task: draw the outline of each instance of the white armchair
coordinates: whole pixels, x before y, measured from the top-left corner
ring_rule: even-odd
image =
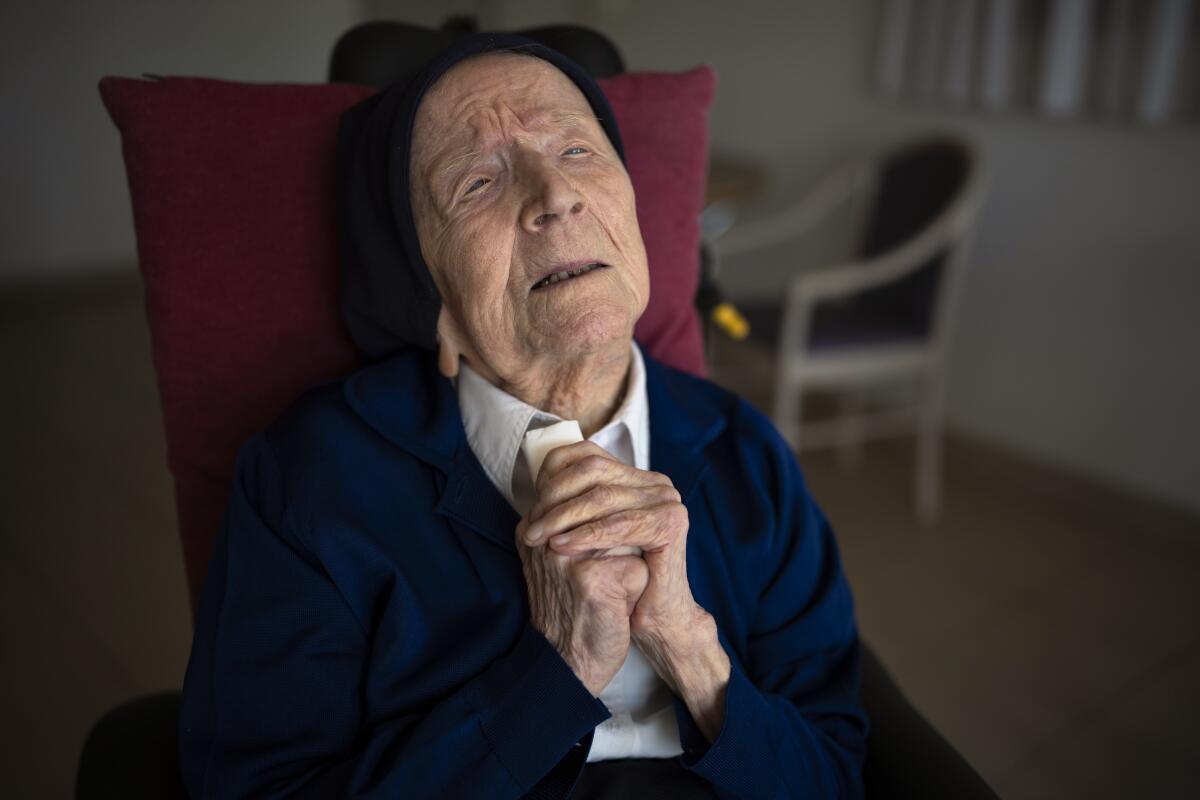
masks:
[[[833,266],[802,270],[789,281],[785,292],[772,417],[780,431],[799,450],[834,445],[852,454],[865,438],[917,431],[915,483],[917,514],[922,521],[934,521],[941,512],[941,452],[946,358],[970,234],[982,201],[986,179],[981,153],[970,143],[957,137],[939,135],[921,138],[850,163],[833,172],[802,200],[767,218],[731,228],[716,244],[722,257],[801,239],[850,200],[864,201],[867,211],[861,244],[855,257]],[[864,390],[897,381],[914,384],[916,403],[868,414],[861,403]],[[842,397],[837,417],[800,426],[803,394],[810,389],[836,390]]]

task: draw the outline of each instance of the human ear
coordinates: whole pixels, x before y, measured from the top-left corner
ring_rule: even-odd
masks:
[[[438,367],[441,374],[448,378],[453,378],[458,374],[460,358],[462,354],[461,335],[457,325],[444,305],[440,310],[437,322],[438,359]]]

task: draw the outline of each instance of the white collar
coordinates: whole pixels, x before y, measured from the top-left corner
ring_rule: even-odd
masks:
[[[523,438],[527,430],[540,428],[561,421],[560,417],[540,410],[496,387],[463,362],[456,383],[459,403],[468,443],[494,485],[518,511],[523,511],[521,498],[514,498],[513,477]],[[647,470],[649,466],[649,421],[644,362],[638,346],[634,342],[626,391],[621,403],[608,423],[589,438],[620,458],[613,445],[627,435],[635,467]]]

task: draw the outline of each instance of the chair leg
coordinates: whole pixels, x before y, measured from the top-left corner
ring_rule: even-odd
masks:
[[[942,436],[944,405],[944,383],[942,369],[937,369],[922,378],[920,389],[920,406],[918,411],[916,453],[916,512],[919,523],[925,525],[934,524],[940,520],[942,504],[941,488],[942,470]]]
[[[800,445],[801,416],[803,412],[802,386],[784,376],[783,369],[777,370],[772,418],[780,433],[794,449],[798,449]]]

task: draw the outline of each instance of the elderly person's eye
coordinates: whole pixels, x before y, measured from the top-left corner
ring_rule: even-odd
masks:
[[[479,178],[470,184],[464,193],[465,195],[473,193],[487,184],[491,181],[485,178]]]
[[[563,155],[580,155],[585,154],[590,152],[587,148],[580,146],[573,146],[564,151]]]

